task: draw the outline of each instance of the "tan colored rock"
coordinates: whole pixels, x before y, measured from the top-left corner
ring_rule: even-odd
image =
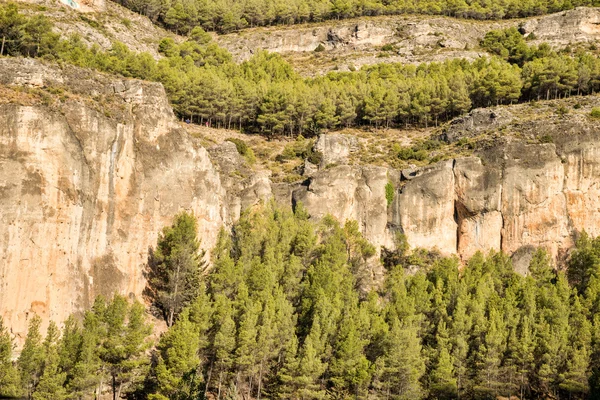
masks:
[[[350,156],[352,153],[357,151],[359,147],[357,138],[351,135],[335,134],[321,134],[316,142],[313,149],[320,152],[322,156],[320,167],[322,168],[334,164],[347,164]]]
[[[206,150],[179,128],[168,105],[162,86],[138,81],[109,79],[76,69],[61,71],[29,61],[5,59],[0,61],[3,83],[19,77],[11,75],[12,70],[29,69],[48,85],[58,75],[77,92],[113,93],[113,101],[126,111],[116,118],[110,118],[90,107],[85,101],[69,100],[57,110],[43,106],[0,105],[0,313],[15,334],[23,338],[29,316],[37,312],[46,324],[50,319],[61,322],[72,312],[83,310],[97,294],[109,294],[116,291],[139,298],[145,284],[142,273],[147,257],[148,247],[155,245],[159,230],[171,222],[174,214],[183,209],[191,211],[197,216],[204,248],[212,248],[218,232],[228,218],[223,199],[228,196]],[[80,73],[88,79],[78,79]]]
[[[484,167],[480,159],[475,157],[461,159],[457,159],[454,164],[455,188],[455,212],[458,225],[458,236],[457,253],[464,259],[469,259],[476,251],[500,250],[502,242],[502,234],[503,220],[501,212],[502,177],[500,168]]]
[[[294,191],[292,195],[293,204],[303,203],[311,217],[319,219],[328,214],[343,222],[350,220],[356,220],[362,233],[373,243],[379,246],[384,245],[388,247],[392,245],[392,238],[387,228],[387,202],[385,196],[385,186],[388,181],[387,169],[382,167],[342,165],[321,170],[310,178],[307,183]]]
[[[403,187],[397,199],[398,205],[399,221],[403,232],[406,236],[411,247],[419,247],[431,249],[437,249],[444,254],[452,254],[456,252],[457,246],[457,225],[454,219],[454,184],[453,161],[449,160],[426,168],[421,174],[410,181]]]

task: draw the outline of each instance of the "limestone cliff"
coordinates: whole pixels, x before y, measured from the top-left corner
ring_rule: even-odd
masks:
[[[97,294],[115,291],[139,297],[144,286],[143,270],[149,246],[153,245],[161,228],[172,221],[173,215],[182,209],[193,211],[197,217],[204,247],[211,247],[220,228],[230,220],[229,211],[239,215],[239,207],[230,206],[226,198],[234,196],[225,189],[219,174],[204,148],[179,127],[160,84],[112,78],[75,68],[60,69],[29,60],[0,59],[0,84],[7,88],[20,88],[18,93],[36,92],[42,88],[62,95],[56,100],[46,100],[47,104],[22,105],[9,100],[0,106],[0,312],[16,334],[24,334],[28,315],[37,312],[46,322],[50,319],[61,321],[72,312],[84,309]],[[244,189],[243,181],[235,190]]]
[[[448,142],[480,136],[495,138],[471,157],[446,160],[422,168],[400,171],[384,167],[352,164],[351,157],[359,148],[356,138],[331,134],[321,136],[314,148],[323,154],[321,165],[306,164],[304,181],[294,184],[272,184],[268,172],[249,169],[233,143],[225,142],[206,150],[177,123],[160,84],[111,77],[76,68],[49,66],[34,60],[0,59],[0,284],[0,312],[15,334],[23,336],[29,316],[36,312],[46,321],[62,321],[68,314],[85,309],[97,294],[116,292],[139,297],[145,284],[143,273],[149,247],[155,244],[158,233],[180,209],[192,210],[198,219],[203,246],[210,250],[220,229],[236,220],[243,209],[272,197],[287,205],[302,203],[314,219],[330,214],[342,221],[356,219],[363,234],[377,246],[392,247],[397,232],[405,233],[411,246],[434,249],[467,258],[478,250],[501,249],[514,256],[522,270],[533,246],[544,246],[560,259],[572,245],[575,233],[584,229],[594,236],[600,234],[600,132],[585,112],[564,117],[518,118],[524,106],[475,111],[447,126],[441,137]],[[388,183],[396,189],[392,200],[385,194]],[[542,143],[536,139],[541,132],[549,138]]]
[[[517,108],[514,113],[501,116],[492,111],[478,110],[451,125],[444,135],[447,141],[491,131],[517,130],[523,139],[516,139],[512,136],[498,137],[494,143],[478,152],[477,156],[444,161],[408,172],[378,167],[343,165],[331,166],[311,175],[303,186],[293,192],[294,200],[305,204],[311,216],[321,216],[329,212],[341,220],[356,219],[364,234],[377,245],[391,246],[395,232],[404,233],[412,247],[435,248],[444,254],[456,254],[465,260],[478,251],[501,250],[515,256],[516,268],[523,272],[527,269],[527,256],[534,247],[545,247],[560,261],[573,245],[576,234],[584,230],[594,236],[600,234],[600,187],[600,133],[594,120],[578,115],[554,120],[548,117],[531,120],[519,121]],[[335,159],[338,164],[347,161],[339,147],[349,139],[330,135],[316,144],[323,151],[341,155]],[[388,182],[398,189],[391,204],[387,205],[384,187]],[[554,143],[531,143],[539,133],[546,134]]]

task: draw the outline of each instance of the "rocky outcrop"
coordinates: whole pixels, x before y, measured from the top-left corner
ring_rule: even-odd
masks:
[[[47,105],[24,106],[14,103],[0,105],[0,313],[16,335],[24,335],[28,318],[35,312],[46,322],[50,319],[61,321],[70,313],[84,309],[96,295],[116,291],[133,296],[140,296],[145,284],[143,273],[149,247],[155,245],[158,232],[172,221],[173,215],[183,209],[194,212],[198,220],[203,247],[211,248],[221,227],[239,215],[239,208],[248,206],[265,194],[259,178],[227,187],[206,150],[177,125],[161,85],[133,80],[116,79],[74,68],[60,69],[29,60],[0,59],[0,85],[45,88],[62,93],[64,98]],[[106,102],[101,110],[91,96]],[[230,198],[240,199],[232,206]]]
[[[337,164],[347,164],[352,153],[354,153],[360,148],[356,136],[336,134],[328,134],[326,135],[320,135],[314,146],[314,150],[320,153],[321,159],[320,167],[325,167]]]
[[[501,250],[514,256],[517,268],[525,272],[528,256],[533,248],[544,247],[560,261],[573,245],[576,234],[584,230],[594,236],[600,234],[600,208],[598,183],[600,179],[600,134],[593,121],[573,116],[572,118],[553,121],[547,118],[519,123],[518,128],[524,137],[540,132],[551,138],[555,143],[529,143],[507,137],[473,157],[455,159],[400,173],[392,169],[343,165],[323,169],[309,177],[302,187],[293,193],[294,202],[303,202],[311,215],[318,217],[329,213],[341,220],[356,219],[368,239],[379,245],[390,246],[396,231],[404,233],[411,246],[438,250],[444,254],[458,254],[464,261],[478,251]],[[490,129],[489,111],[475,113],[450,126],[452,140]],[[399,189],[389,205],[383,188],[390,183]],[[503,124],[493,122],[491,130],[514,121],[514,115],[507,114],[499,118]],[[466,120],[467,129],[457,132],[454,127],[463,126]]]
[[[600,12],[597,8],[581,7],[575,9],[561,12],[529,20],[520,25],[520,30],[524,35],[534,34],[535,39],[540,42],[546,41],[550,41],[556,44],[567,44],[577,42],[592,42],[596,40],[600,37]]]

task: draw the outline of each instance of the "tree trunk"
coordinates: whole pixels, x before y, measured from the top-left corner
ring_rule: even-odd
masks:
[[[7,37],[3,36],[2,41],[0,48],[0,56],[2,56],[4,51],[4,49],[6,38]]]
[[[222,369],[219,374],[219,380],[218,389],[217,400],[220,400],[221,391],[222,377]]]
[[[112,386],[113,396],[113,400],[115,400],[117,399],[116,394],[116,376],[113,372],[112,377]]]
[[[258,389],[257,396],[257,400],[260,400],[261,396],[262,384],[263,364],[263,360],[261,360],[259,375]]]
[[[175,286],[173,296],[174,301],[176,301],[178,293],[178,284],[180,272],[180,262],[177,262],[177,269],[175,279]],[[168,325],[170,328],[173,324],[174,313],[175,309],[175,305],[172,304],[170,308],[169,316],[168,321]]]
[[[212,361],[209,370],[205,387],[205,398],[208,392],[210,382],[212,375],[213,366],[213,362]]]

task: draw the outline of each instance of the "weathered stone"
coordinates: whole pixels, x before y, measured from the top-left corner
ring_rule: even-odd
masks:
[[[391,236],[387,230],[387,201],[385,197],[385,186],[388,181],[387,168],[370,166],[352,166],[343,165],[321,170],[311,178],[302,186],[293,192],[292,197],[295,204],[302,203],[313,218],[321,218],[329,213],[342,222],[349,220],[356,220],[361,231],[373,244],[391,246],[392,244]]]
[[[2,83],[18,83],[19,74],[12,75],[11,71],[33,71],[45,85],[59,80],[69,82],[71,91],[112,93],[112,101],[125,111],[112,119],[81,101],[67,100],[60,111],[43,106],[0,105],[0,313],[16,335],[24,337],[28,319],[35,312],[47,323],[50,319],[61,322],[71,313],[88,307],[96,294],[118,292],[140,296],[145,284],[142,272],[147,259],[148,248],[154,245],[162,227],[171,223],[173,216],[182,209],[193,211],[198,220],[203,247],[210,249],[215,242],[217,233],[227,219],[227,210],[223,205],[227,194],[206,151],[176,123],[161,85],[131,80],[120,81],[74,68],[62,71],[26,60],[2,59],[0,63]],[[114,96],[113,85],[124,89]]]
[[[329,165],[335,164],[339,165],[343,164],[347,164],[350,154],[358,150],[358,141],[355,136],[338,134],[321,134],[314,146],[314,150],[320,152],[322,156],[320,167],[325,167]]]
[[[453,160],[437,163],[425,169],[421,174],[410,181],[403,187],[398,197],[399,221],[403,232],[406,236],[411,247],[421,247],[431,249],[436,248],[443,253],[452,254],[456,252],[457,246],[457,225],[454,219],[454,187]]]

